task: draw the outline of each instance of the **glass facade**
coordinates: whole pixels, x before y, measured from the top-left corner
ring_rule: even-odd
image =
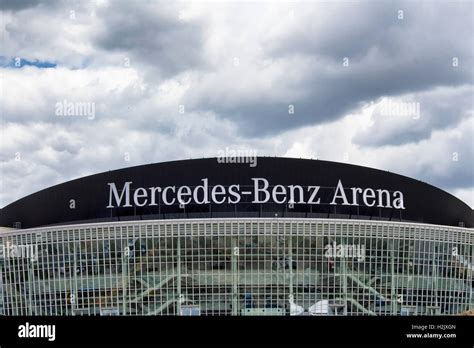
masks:
[[[458,314],[474,308],[473,273],[474,233],[473,229],[409,223],[322,219],[231,218],[223,219],[132,221],[126,222],[60,226],[0,232],[0,238],[3,254],[0,260],[0,314],[5,315],[449,315]]]

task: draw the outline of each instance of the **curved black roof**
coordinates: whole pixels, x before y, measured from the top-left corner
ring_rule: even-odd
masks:
[[[0,210],[0,226],[13,227],[20,223],[21,229],[56,224],[130,220],[183,218],[236,217],[307,217],[402,221],[408,221],[442,225],[459,226],[461,221],[465,227],[474,227],[474,213],[469,206],[447,192],[428,184],[400,175],[380,170],[348,164],[317,160],[263,157],[258,157],[256,166],[246,163],[221,163],[215,158],[174,161],[132,167],[105,172],[66,182],[40,191],[13,202]],[[227,190],[230,185],[240,185],[240,192],[250,191],[254,186],[253,178],[265,178],[269,183],[269,193],[277,185],[299,185],[304,189],[307,203],[310,193],[310,186],[321,186],[316,196],[321,199],[319,204],[278,204],[270,198],[267,203],[253,203],[251,194],[242,194],[239,202],[234,204],[230,196],[223,204],[210,203],[198,204],[193,201],[183,206],[176,201],[167,206],[159,196],[154,205],[123,207],[108,207],[110,196],[110,183],[115,183],[119,194],[126,182],[130,182],[131,198],[136,188],[175,186],[175,190],[184,185],[194,188],[203,183],[202,178],[208,178],[209,190],[216,185],[221,185]],[[403,192],[404,210],[391,207],[369,207],[363,204],[355,205],[329,204],[334,197],[339,179],[349,200],[352,196],[351,187],[389,190],[391,194],[396,191]],[[341,198],[337,203],[344,203]]]

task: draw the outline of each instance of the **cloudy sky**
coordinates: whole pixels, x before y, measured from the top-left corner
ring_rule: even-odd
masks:
[[[76,1],[1,0],[0,91],[1,112],[0,165],[0,207],[30,193],[64,181],[107,170],[160,161],[217,156],[219,150],[255,150],[259,155],[313,158],[352,163],[392,171],[439,186],[474,206],[473,1],[428,1],[415,3],[390,1],[284,2],[234,2]],[[80,105],[89,107],[86,114],[77,110]],[[65,112],[72,104],[73,115]]]

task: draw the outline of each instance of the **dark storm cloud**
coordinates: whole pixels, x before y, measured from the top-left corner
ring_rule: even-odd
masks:
[[[64,5],[75,6],[82,5],[86,3],[85,1],[83,2],[67,0],[2,0],[0,3],[0,11],[5,11],[16,12],[31,9],[37,10],[42,9],[53,11],[56,9],[60,8],[62,4]]]
[[[311,55],[331,57],[338,61],[343,57],[350,57],[354,59],[361,59],[372,48],[382,49],[396,55],[396,44],[400,39],[399,35],[414,19],[407,14],[402,23],[397,17],[400,6],[374,2],[336,3],[323,3],[315,9],[311,4],[302,4],[293,11],[297,21],[302,19],[301,24],[294,25],[291,31],[283,33],[278,40],[265,42],[267,52],[273,56],[289,56],[297,53]]]
[[[431,89],[437,86],[454,86],[472,82],[473,51],[467,35],[460,34],[472,31],[471,13],[472,3],[438,3],[434,6],[405,3],[378,4],[371,2],[367,4],[355,3],[324,4],[315,11],[312,4],[302,4],[295,8],[295,20],[298,24],[279,36],[273,37],[263,44],[267,56],[275,61],[288,59],[292,57],[304,57],[309,64],[295,64],[288,67],[287,77],[275,82],[274,90],[291,83],[291,88],[299,93],[299,97],[294,99],[261,98],[257,93],[255,98],[244,99],[234,105],[223,103],[221,98],[216,98],[197,91],[189,91],[197,102],[193,107],[213,110],[222,116],[236,121],[244,134],[251,136],[275,134],[288,129],[335,120],[360,107],[361,103],[372,101],[387,95],[398,95]],[[303,71],[303,77],[298,80],[291,80],[291,75]],[[295,115],[288,115],[288,104],[294,105]],[[452,67],[452,57],[457,57],[460,66]],[[343,57],[349,57],[349,66],[343,67]],[[403,19],[398,19],[398,9],[403,9]],[[414,136],[426,135],[428,132],[417,132]]]
[[[3,1],[4,16],[2,54],[8,62],[17,57],[40,62],[58,62],[55,68],[41,69],[38,65],[0,68],[7,88],[1,95],[3,136],[0,141],[1,205],[42,188],[74,178],[106,170],[166,160],[215,155],[217,150],[228,147],[257,149],[259,154],[315,158],[340,161],[346,152],[353,163],[394,171],[458,192],[472,205],[474,150],[472,125],[473,47],[472,2],[363,2],[348,2],[236,3],[192,2],[178,3],[149,1],[63,1]],[[368,116],[362,108],[366,103],[379,102],[383,99],[420,102],[421,117],[416,121],[382,117],[376,112]],[[58,117],[55,113],[57,102],[94,102],[96,117]],[[458,58],[459,67],[452,67],[453,56]],[[343,57],[349,57],[349,66],[343,67]],[[178,112],[179,105],[185,105],[186,113]],[[459,161],[452,160],[453,152],[459,153]],[[130,153],[132,161],[124,160],[124,153]],[[130,67],[124,66],[124,58],[130,58]],[[294,114],[289,113],[289,105],[294,105]],[[15,159],[16,153],[21,153],[21,161]],[[403,9],[403,20],[396,18]],[[374,124],[367,129],[369,119]]]
[[[181,20],[178,6],[163,6],[163,2],[149,2],[138,4],[126,1],[115,1],[97,13],[102,19],[103,30],[98,35],[95,41],[100,48],[110,51],[123,52],[124,58],[128,58],[132,66],[142,65],[144,69],[149,68],[158,74],[158,78],[172,76],[188,69],[193,69],[202,65],[204,61],[202,48],[204,41],[201,22]]]
[[[354,143],[361,145],[375,147],[386,145],[401,145],[427,138],[436,130],[453,128],[457,126],[459,122],[473,115],[473,87],[468,85],[457,88],[440,88],[427,92],[406,96],[390,101],[385,100],[380,102],[374,110],[372,117],[374,122],[372,126],[356,133],[353,139]],[[400,114],[388,112],[390,108],[395,111],[402,110]],[[417,114],[410,113],[418,107]]]
[[[27,8],[36,7],[40,2],[40,0],[4,0],[0,1],[0,10],[5,11],[16,11],[23,10]]]
[[[425,159],[428,155],[432,160],[431,165],[425,165],[418,169],[419,173],[418,175],[422,180],[435,186],[450,190],[474,187],[474,141],[473,137],[474,131],[474,123],[466,121],[467,125],[457,130],[458,136],[452,137],[450,142],[442,147],[429,153],[425,152],[420,153]],[[440,166],[445,167],[445,170],[441,173],[437,171]]]

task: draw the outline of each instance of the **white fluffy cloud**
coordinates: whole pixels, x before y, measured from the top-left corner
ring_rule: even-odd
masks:
[[[148,1],[131,4],[125,1],[55,2],[28,1],[21,4],[5,0],[2,4],[2,34],[1,73],[0,207],[39,189],[78,177],[111,169],[166,160],[212,156],[225,147],[255,149],[261,155],[316,158],[347,162],[393,171],[440,186],[474,206],[474,174],[472,48],[468,35],[456,34],[464,31],[473,32],[470,17],[473,3],[443,3],[415,4],[399,1],[383,7],[372,3],[250,3],[180,2],[174,4]],[[421,116],[417,119],[380,116],[380,104],[387,100],[420,103]],[[56,116],[56,104],[64,101],[94,103],[94,117]],[[18,67],[13,66],[17,57],[28,63]],[[56,64],[51,68],[43,68],[41,61]],[[349,66],[343,66],[343,57],[349,57]],[[289,105],[294,106],[295,114],[288,114]],[[400,8],[405,18],[398,19]]]

